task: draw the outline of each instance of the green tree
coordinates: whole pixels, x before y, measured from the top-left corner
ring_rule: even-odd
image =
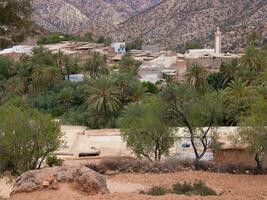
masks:
[[[33,93],[39,92],[40,91],[46,88],[48,88],[52,86],[56,83],[62,80],[59,70],[55,67],[43,66],[44,67],[39,67],[34,69],[31,76],[32,80],[32,89]]]
[[[137,38],[136,40],[129,42],[126,43],[126,51],[135,50],[141,50],[142,48],[143,43],[143,39],[141,38]]]
[[[197,63],[195,63],[189,68],[188,72],[188,76],[187,81],[190,86],[201,92],[205,91],[206,88],[207,90],[208,82],[207,80],[208,76],[208,71],[202,66]]]
[[[203,45],[198,41],[193,41],[191,42],[186,42],[182,48],[181,49],[181,53],[187,53],[185,52],[191,49],[202,49],[203,47]]]
[[[15,76],[11,78],[4,82],[4,90],[6,91],[5,93],[10,95],[21,96],[24,94],[25,89],[23,80],[18,76]]]
[[[21,174],[26,171],[35,169],[40,168],[43,162],[48,155],[58,149],[61,143],[61,136],[60,129],[58,123],[54,122],[49,116],[44,115],[37,111],[25,108],[19,108],[12,105],[4,105],[0,107],[0,163],[4,170],[8,170],[16,174]]]
[[[96,52],[92,55],[92,57],[88,59],[84,66],[84,70],[88,71],[90,75],[90,76],[94,78],[103,74],[107,74],[108,70],[107,72],[106,63],[106,59],[104,55],[103,57],[100,53]]]
[[[257,164],[258,170],[261,172],[263,168],[262,164],[264,155],[266,155],[267,153],[267,103],[265,99],[263,98],[259,98],[253,105],[251,110],[250,115],[244,117],[244,118],[240,124],[240,128],[239,132],[243,145],[246,146],[247,150],[255,155],[255,160]]]
[[[221,89],[223,89],[223,87],[224,87],[220,77],[220,73],[211,73],[208,77],[207,79],[208,83],[213,89],[217,91]]]
[[[55,54],[55,61],[57,66],[60,70],[63,77],[64,77],[64,55],[62,51],[59,51],[59,52]]]
[[[108,117],[116,112],[121,106],[120,95],[118,89],[114,84],[113,80],[108,76],[99,76],[101,77],[93,78],[89,79],[87,85],[87,102],[89,106],[91,106],[98,112],[104,113],[105,119],[108,119]]]
[[[250,71],[255,72],[260,72],[264,71],[267,67],[267,55],[266,51],[258,49],[252,46],[250,46],[245,49],[244,54],[241,58],[241,62],[248,67]]]
[[[220,78],[222,82],[224,87],[225,87],[229,84],[228,83],[235,79],[238,75],[238,73],[241,69],[241,64],[239,60],[240,59],[234,59],[230,62],[232,63],[224,64],[222,65],[220,69]]]
[[[166,105],[165,112],[166,110],[166,117],[171,121],[173,121],[173,126],[177,126],[186,127],[187,132],[187,136],[189,136],[195,155],[197,161],[201,159],[205,154],[211,142],[209,138],[216,136],[216,126],[221,116],[222,110],[222,104],[220,101],[219,95],[215,92],[211,93],[206,93],[200,96],[198,94],[194,89],[190,89],[183,85],[170,85],[169,87],[165,88],[161,94],[162,98]]]
[[[64,106],[66,109],[70,108],[74,100],[73,99],[73,91],[71,87],[64,87],[60,92],[58,96],[58,100],[60,104]]]
[[[31,21],[32,8],[31,4],[31,0],[20,0],[22,1],[14,0],[1,0],[0,3],[0,14],[1,12],[0,19],[0,48],[4,48],[10,45],[15,43],[22,42],[26,36],[27,37],[30,34],[34,32],[34,27]]]
[[[0,56],[0,98],[3,95],[5,86],[5,82],[14,75],[15,71],[14,67],[12,66],[14,66],[14,62],[10,59],[5,57]]]
[[[158,87],[154,84],[150,82],[143,82],[142,84],[145,89],[145,92],[153,94],[157,94],[159,91]]]
[[[125,53],[127,54],[124,54],[120,62],[119,63],[119,72],[122,73],[128,73],[133,75],[133,76],[137,75],[139,67],[139,63],[135,61],[130,53]]]
[[[143,96],[144,94],[144,90],[140,81],[135,77],[131,74],[123,73],[115,73],[112,78],[113,78],[115,84],[118,89],[120,95],[120,99],[122,103],[123,106],[131,102],[135,102],[140,100]]]
[[[258,92],[256,87],[252,86],[247,86],[247,84],[240,79],[237,79],[230,82],[227,88],[222,92],[222,96],[223,102],[225,106],[227,114],[227,121],[231,124],[237,124],[241,117],[247,115],[249,111],[251,104],[255,99],[258,95]]]
[[[124,111],[119,123],[122,134],[123,139],[132,150],[139,158],[144,157],[150,160],[150,161],[154,160],[156,161],[161,160],[162,156],[169,154],[169,150],[173,145],[176,140],[176,133],[174,129],[169,127],[164,121],[162,117],[162,103],[155,97],[151,97],[146,99],[141,103],[137,103],[129,105]]]

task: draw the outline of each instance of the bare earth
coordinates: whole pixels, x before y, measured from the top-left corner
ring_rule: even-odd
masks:
[[[12,189],[12,184],[10,184],[8,178],[4,177],[1,178],[0,176],[0,200],[2,196],[2,198],[5,198],[9,197],[9,195]]]
[[[38,191],[31,193],[23,193],[12,196],[11,200],[32,200],[36,199],[41,200],[115,200],[188,200],[229,200],[267,200],[267,176],[236,175],[210,173],[206,172],[186,171],[184,172],[180,172],[165,174],[120,174],[112,176],[106,176],[108,187],[110,190],[111,194],[105,195],[88,196],[85,194],[77,191],[72,184],[61,184],[59,190],[49,191]],[[140,191],[145,190],[153,186],[161,186],[168,187],[177,182],[189,181],[193,182],[196,180],[202,180],[209,186],[216,190],[220,196],[210,197],[203,197],[193,196],[189,197],[181,195],[179,196],[174,194],[157,197],[138,194]]]

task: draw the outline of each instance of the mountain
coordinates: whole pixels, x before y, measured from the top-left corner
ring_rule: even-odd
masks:
[[[132,40],[138,37],[142,37],[145,42],[153,44],[156,43],[166,46],[176,48],[188,41],[197,40],[207,44],[211,41],[213,41],[213,34],[217,27],[221,28],[224,34],[224,47],[230,45],[232,50],[243,45],[244,44],[239,44],[240,38],[244,40],[244,37],[252,31],[257,30],[261,30],[262,24],[267,21],[267,0],[182,0],[163,0],[161,3],[153,7],[151,7],[137,15],[132,17],[113,28],[110,32],[114,39],[119,41]]]
[[[90,31],[94,33],[101,33],[113,26],[119,23],[124,21],[130,17],[139,13],[152,6],[157,4],[161,1],[159,0],[90,0],[33,0],[33,5],[34,11],[33,18],[35,22],[48,30],[52,31],[68,33],[79,33],[85,31]]]

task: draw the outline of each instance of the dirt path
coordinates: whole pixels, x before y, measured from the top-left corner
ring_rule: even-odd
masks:
[[[43,191],[31,193],[20,194],[13,197],[12,200],[30,200],[34,199],[43,200],[87,200],[205,200],[267,200],[267,176],[236,175],[226,174],[220,174],[204,172],[187,171],[185,172],[181,172],[165,174],[120,174],[113,176],[107,176],[107,183],[111,193],[107,195],[100,195],[88,197],[87,195],[75,191],[67,184],[66,184],[58,190],[54,191]],[[197,180],[201,180],[221,194],[220,196],[210,197],[201,197],[195,196],[189,197],[181,195],[168,195],[159,197],[155,197],[138,194],[139,191],[156,185],[159,186],[170,187],[173,183],[188,181],[193,182]]]

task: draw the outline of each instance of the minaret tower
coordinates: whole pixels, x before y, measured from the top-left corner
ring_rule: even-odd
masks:
[[[222,39],[222,34],[219,27],[217,27],[217,30],[215,34],[215,52],[216,54],[220,54],[221,53]]]

